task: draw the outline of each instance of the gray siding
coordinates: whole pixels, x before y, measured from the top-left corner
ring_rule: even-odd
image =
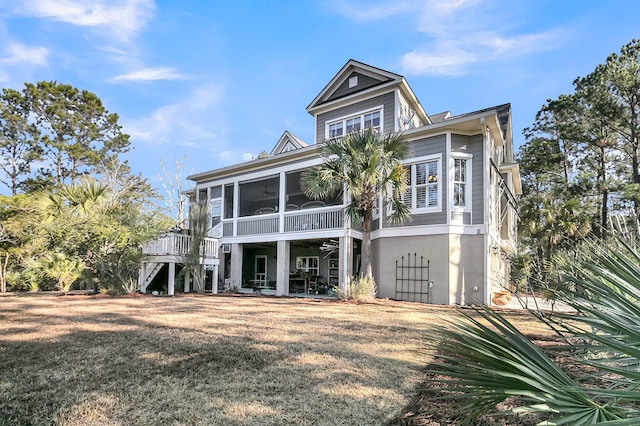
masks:
[[[316,141],[319,143],[325,141],[325,131],[326,123],[340,117],[343,117],[357,114],[362,111],[382,105],[384,109],[384,117],[382,118],[383,126],[383,131],[388,132],[394,130],[395,100],[394,91],[389,93],[368,99],[367,100],[340,108],[321,114],[316,117]]]
[[[447,224],[446,214],[447,204],[447,172],[445,150],[446,152],[446,137],[444,134],[426,138],[414,140],[410,142],[410,158],[408,158],[407,163],[412,163],[411,157],[417,157],[441,154],[441,173],[440,180],[441,204],[442,210],[438,212],[411,215],[411,220],[399,225],[389,225],[385,223],[384,227],[413,226],[428,225]]]
[[[410,142],[410,152],[412,157],[417,157],[436,154],[443,154],[443,158],[446,150],[446,135],[443,134],[435,136],[421,139],[414,140]],[[411,160],[409,157],[409,163]],[[444,169],[443,172],[447,172]]]
[[[383,83],[386,81],[381,81],[362,74],[356,72],[352,72],[349,76],[336,90],[326,101],[330,101],[344,97],[349,95],[375,86]],[[354,76],[358,76],[358,83],[355,87],[349,88],[349,79]]]
[[[471,185],[470,189],[471,193],[471,218],[464,217],[464,224],[482,224],[484,216],[483,207],[484,209],[484,199],[486,196],[486,191],[483,185],[483,157],[484,153],[483,144],[483,137],[481,134],[470,136],[452,134],[451,148],[453,152],[461,152],[473,155],[471,175]],[[452,218],[456,217],[452,213]]]
[[[483,177],[484,173],[483,165],[484,147],[483,136],[481,135],[475,135],[470,137],[471,145],[470,151],[473,155],[472,172],[472,185],[471,189],[472,193],[472,224],[482,224],[484,219],[484,201],[488,196],[488,188],[484,187]]]
[[[458,152],[470,153],[470,145],[471,141],[469,136],[454,134],[452,134],[451,139],[451,150],[454,152]]]

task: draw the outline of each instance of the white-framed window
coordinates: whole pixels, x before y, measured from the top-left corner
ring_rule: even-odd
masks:
[[[316,276],[319,275],[319,256],[298,256],[296,259],[296,269],[308,273],[312,276]]]
[[[382,124],[382,106],[370,110],[364,111],[358,114],[342,117],[326,123],[326,137],[330,139],[340,137],[346,134],[371,128],[374,133],[380,133],[383,131]]]
[[[219,223],[221,222],[222,216],[222,198],[218,198],[210,200],[211,223],[211,227],[215,227]]]
[[[380,120],[381,116],[380,111],[375,111],[364,115],[364,129],[372,128],[374,133],[380,133]]]
[[[422,159],[412,164],[405,165],[407,172],[407,179],[408,189],[402,197],[403,203],[408,206],[412,211],[421,212],[437,211],[441,210],[441,189],[440,185],[441,167],[441,159],[440,155]]]
[[[472,157],[467,155],[463,156],[457,155],[452,158],[452,209],[468,211],[471,209],[471,167]]]
[[[376,197],[374,201],[374,208],[372,214],[372,219],[378,219],[380,216],[380,197]]]
[[[344,122],[342,121],[338,121],[340,122],[333,123],[329,125],[329,136],[330,138],[334,138],[339,137],[343,135],[343,128]]]

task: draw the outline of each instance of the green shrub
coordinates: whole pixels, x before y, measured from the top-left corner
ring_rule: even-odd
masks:
[[[348,278],[346,285],[344,290],[334,286],[334,290],[339,299],[344,300],[366,301],[376,299],[376,290],[377,290],[374,278],[372,277],[360,277],[354,276]]]

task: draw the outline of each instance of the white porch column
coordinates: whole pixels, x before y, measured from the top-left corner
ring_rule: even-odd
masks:
[[[353,264],[353,238],[349,236],[347,237],[340,237],[339,240],[339,287],[342,291],[346,291],[346,284],[348,279],[353,273],[352,262]]]
[[[169,263],[168,284],[168,295],[174,296],[175,282],[175,265],[174,261]]]
[[[184,292],[189,294],[190,290],[191,272],[187,269],[185,269],[184,286]]]
[[[212,293],[217,295],[218,291],[218,284],[219,280],[218,271],[218,265],[214,265],[213,269],[212,278],[213,282],[212,283]]]
[[[243,244],[239,243],[233,243],[231,246],[231,286],[235,286],[239,290],[242,286],[242,276],[243,254]]]
[[[285,240],[277,241],[277,264],[276,287],[276,295],[281,296],[288,292],[289,271],[290,255],[290,242]]]

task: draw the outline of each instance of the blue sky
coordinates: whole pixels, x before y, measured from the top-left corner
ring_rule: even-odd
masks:
[[[574,78],[588,74],[609,55],[639,35],[640,2],[636,0],[581,1],[514,0],[289,0],[178,1],[158,0],[0,0],[0,87],[22,88],[25,82],[55,80],[97,93],[109,111],[118,113],[125,132],[131,135],[133,150],[126,156],[135,172],[141,173],[157,185],[161,158],[170,167],[186,155],[183,174],[196,173],[244,161],[271,149],[286,129],[306,141],[313,143],[313,119],[304,109],[350,58],[404,75],[429,115],[449,110],[454,115],[508,102],[512,103],[515,143],[522,144],[522,129],[531,124],[545,100],[571,91]]]

